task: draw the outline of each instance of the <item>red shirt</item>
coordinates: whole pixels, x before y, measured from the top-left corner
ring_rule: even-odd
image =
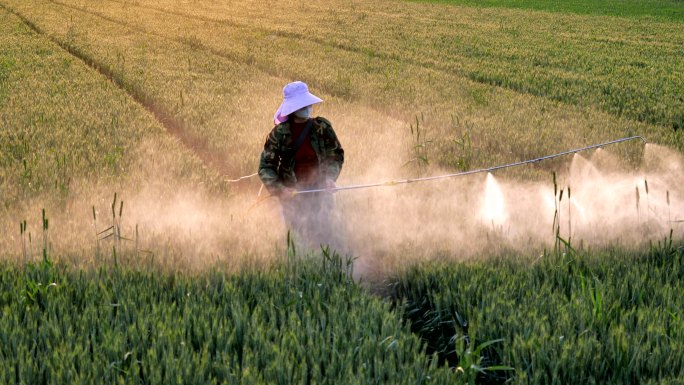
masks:
[[[311,185],[318,182],[318,159],[316,153],[313,148],[311,142],[311,134],[308,133],[302,144],[294,156],[294,172],[298,182],[298,184]],[[306,126],[307,122],[298,123],[293,121],[292,120],[290,126],[293,142],[297,141],[297,140]]]

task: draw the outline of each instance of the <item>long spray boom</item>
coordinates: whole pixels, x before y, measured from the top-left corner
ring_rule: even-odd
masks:
[[[633,136],[580,148],[570,150],[559,153],[528,160],[486,168],[435,176],[397,180],[366,184],[343,186],[330,189],[321,189],[299,190],[294,195],[302,194],[324,192],[333,192],[347,190],[352,190],[397,185],[451,178],[479,173],[496,171],[501,169],[514,167],[534,163],[566,155],[619,143],[638,139],[646,143],[648,142],[641,136]]]

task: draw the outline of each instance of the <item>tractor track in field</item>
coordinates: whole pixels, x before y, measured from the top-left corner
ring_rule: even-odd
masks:
[[[219,155],[212,152],[209,148],[209,143],[207,139],[196,136],[190,133],[184,123],[177,119],[161,105],[139,88],[127,84],[121,79],[117,77],[111,68],[86,54],[74,46],[68,44],[52,36],[27,17],[18,11],[0,2],[0,8],[19,18],[29,29],[56,45],[73,57],[100,74],[122,91],[126,93],[133,101],[151,114],[155,119],[172,137],[176,139],[188,150],[200,159],[207,168],[217,172],[222,176],[234,170],[227,167],[225,159]]]

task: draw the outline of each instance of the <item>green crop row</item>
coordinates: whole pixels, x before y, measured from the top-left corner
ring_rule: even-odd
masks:
[[[684,6],[680,0],[605,0],[601,1],[587,0],[560,1],[545,0],[428,0],[417,0],[427,2],[479,7],[496,7],[534,10],[551,12],[574,13],[585,15],[628,17],[684,22]]]
[[[481,353],[481,366],[506,364],[515,370],[480,373],[477,381],[500,383],[508,379],[521,384],[625,384],[664,383],[681,384],[684,377],[684,260],[684,247],[677,248],[668,241],[660,244],[644,255],[627,255],[623,252],[596,252],[586,255],[573,250],[561,255],[546,255],[535,261],[510,258],[471,265],[441,264],[413,268],[393,279],[392,292],[405,311],[406,318],[412,321],[412,329],[429,342],[428,351],[437,353],[452,366],[462,365],[467,350],[491,342]]]
[[[90,271],[79,271],[45,262],[21,267],[5,264],[0,267],[0,383],[7,384],[326,384],[389,383],[395,384],[453,383],[454,375],[424,354],[424,345],[401,321],[388,304],[366,292],[350,278],[347,264],[339,257],[325,253],[314,259],[291,257],[290,261],[266,271],[254,271],[228,276],[217,271],[196,276],[136,270],[119,266]]]
[[[230,276],[217,270],[197,275],[139,269],[118,265],[91,270],[78,270],[48,262],[18,266],[4,263],[0,268],[0,382],[9,384],[112,383],[253,383],[257,384],[356,383],[601,384],[681,384],[684,377],[683,249],[665,243],[642,255],[607,252],[584,256],[571,251],[563,255],[544,255],[539,261],[525,259],[414,267],[389,280],[394,306],[372,294],[350,278],[352,263],[326,252],[314,257],[290,257],[268,270],[252,270]]]

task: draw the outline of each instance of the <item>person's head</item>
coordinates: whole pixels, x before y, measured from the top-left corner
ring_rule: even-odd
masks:
[[[283,100],[280,106],[274,116],[274,123],[277,124],[285,122],[290,116],[301,119],[308,119],[311,115],[313,105],[323,102],[323,100],[310,93],[307,85],[299,80],[286,85],[283,89]]]

